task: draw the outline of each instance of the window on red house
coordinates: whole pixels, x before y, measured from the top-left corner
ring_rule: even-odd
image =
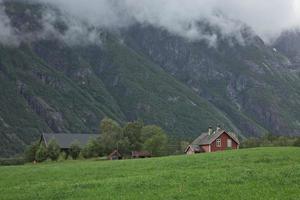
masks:
[[[217,147],[221,147],[221,139],[220,138],[216,140],[216,145]]]

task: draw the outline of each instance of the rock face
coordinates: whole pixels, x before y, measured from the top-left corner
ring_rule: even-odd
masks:
[[[250,135],[259,135],[263,130],[278,134],[286,133],[291,134],[295,134],[299,133],[299,126],[296,125],[299,118],[299,108],[293,112],[295,114],[288,113],[289,108],[282,105],[288,101],[290,106],[296,108],[299,104],[298,100],[287,99],[287,96],[299,96],[299,92],[294,93],[291,87],[299,87],[299,77],[295,76],[290,70],[291,63],[289,59],[281,54],[272,47],[266,46],[260,38],[248,31],[248,34],[244,34],[245,45],[238,42],[231,38],[218,41],[216,48],[209,48],[205,42],[191,42],[162,30],[149,26],[138,25],[124,31],[123,35],[126,44],[139,52],[141,52],[166,71],[198,93],[198,95],[208,100],[225,113],[234,123],[239,129]],[[297,64],[297,56],[292,60]],[[300,42],[300,38],[296,39],[293,40]],[[290,84],[287,84],[287,80],[291,80]]]
[[[0,45],[0,138],[0,156],[8,156],[22,151],[25,145],[38,138],[41,132],[98,132],[99,121],[106,115],[120,122],[142,119],[147,124],[157,124],[166,129],[169,134],[187,139],[197,136],[210,125],[221,123],[226,129],[235,131],[242,136],[258,136],[268,132],[276,134],[300,134],[300,85],[299,76],[292,65],[297,62],[280,48],[266,46],[262,40],[245,27],[243,35],[244,40],[243,44],[233,38],[223,38],[217,42],[216,47],[212,47],[204,42],[191,42],[159,28],[137,24],[125,30],[121,30],[117,32],[102,30],[100,35],[101,45],[69,45],[55,37],[40,37],[38,33],[43,27],[39,20],[44,6],[16,2],[5,3],[7,12],[15,29],[32,37],[16,47]],[[67,24],[61,24],[55,28],[68,29]]]
[[[27,102],[29,107],[38,115],[45,121],[49,128],[55,132],[61,132],[65,130],[64,126],[63,125],[63,118],[61,113],[56,111],[43,100],[42,98],[30,95],[30,94],[26,89],[26,85],[22,83],[19,82],[18,85],[19,93],[24,97]]]
[[[275,41],[273,45],[275,51],[278,51],[289,58],[291,62],[291,67],[294,68],[300,68],[300,30],[298,29],[294,29],[296,30],[291,30],[283,32],[279,38]]]

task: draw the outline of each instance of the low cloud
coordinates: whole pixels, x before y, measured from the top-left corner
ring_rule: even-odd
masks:
[[[18,45],[19,41],[19,40],[16,35],[15,31],[13,28],[10,24],[10,20],[7,16],[3,7],[0,6],[0,43],[1,43],[5,45]],[[0,5],[3,3],[2,0],[0,0]]]
[[[47,4],[55,7],[60,10],[64,17],[64,21],[68,24],[69,28],[64,34],[58,34],[53,25],[57,17],[50,9],[43,16],[44,32],[37,37],[44,37],[50,34],[55,35],[70,43],[99,42],[99,29],[117,29],[130,26],[135,23],[147,24],[165,29],[172,33],[186,38],[192,40],[207,40],[212,46],[218,38],[232,36],[243,42],[242,31],[245,24],[251,27],[254,32],[260,36],[266,41],[278,36],[283,30],[300,26],[300,5],[299,0],[230,0],[157,0],[90,0],[86,1],[82,0],[30,0],[28,1]],[[1,8],[0,10],[0,41],[2,42],[13,40],[14,30],[9,25],[9,20]],[[201,29],[197,24],[203,20],[220,32],[222,36]]]

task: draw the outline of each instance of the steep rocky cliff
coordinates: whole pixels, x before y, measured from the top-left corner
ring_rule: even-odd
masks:
[[[299,101],[299,76],[291,70],[291,61],[274,48],[267,45],[246,26],[243,32],[243,44],[234,38],[228,37],[218,41],[215,47],[210,47],[204,42],[192,42],[171,34],[166,31],[148,26],[138,25],[124,31],[123,35],[127,44],[137,51],[142,53],[166,71],[191,88],[200,96],[206,99],[225,113],[244,134],[251,135],[260,135],[264,130],[277,134],[295,134],[299,133],[299,116],[300,112]]]

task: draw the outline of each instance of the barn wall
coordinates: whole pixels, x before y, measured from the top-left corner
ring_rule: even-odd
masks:
[[[190,155],[194,154],[194,150],[193,152],[191,149],[190,147],[186,153],[188,155]]]
[[[224,133],[220,135],[220,137],[215,140],[211,145],[211,150],[212,152],[217,151],[222,151],[227,149],[227,139],[231,139],[232,141],[232,149],[236,149],[238,148],[238,144],[232,139],[231,138],[227,133]],[[216,140],[220,138],[221,140],[221,147],[217,147],[216,144]]]
[[[203,145],[201,146],[204,151],[205,152],[209,152],[209,145]]]

